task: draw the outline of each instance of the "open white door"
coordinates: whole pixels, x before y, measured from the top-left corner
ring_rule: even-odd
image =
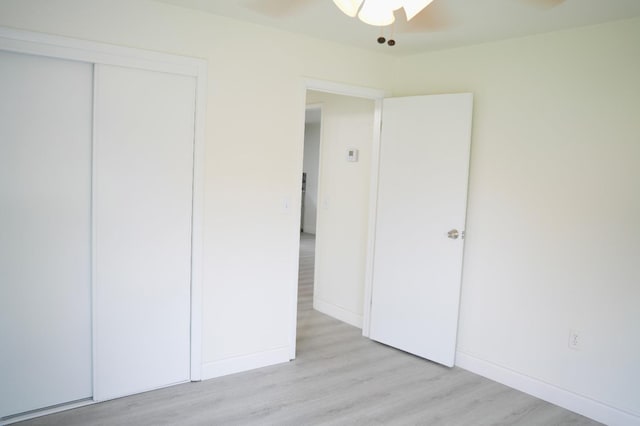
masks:
[[[447,366],[454,366],[458,318],[466,208],[473,94],[455,94],[385,99],[383,103],[383,112],[375,237],[370,335],[372,339]]]

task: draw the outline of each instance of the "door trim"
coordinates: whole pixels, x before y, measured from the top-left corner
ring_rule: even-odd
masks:
[[[191,282],[190,381],[198,381],[202,379],[202,292],[203,272],[204,170],[205,122],[207,66],[206,60],[107,44],[45,34],[0,27],[0,50],[97,64],[112,65],[190,76],[196,79],[194,138],[194,159],[192,203]],[[98,125],[94,116],[94,126]]]

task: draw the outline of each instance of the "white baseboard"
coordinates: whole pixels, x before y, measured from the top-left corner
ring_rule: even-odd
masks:
[[[597,401],[563,389],[490,362],[457,350],[455,365],[459,367],[492,380],[523,392],[610,426],[625,426],[640,425],[640,417]]]
[[[313,302],[313,307],[315,310],[361,329],[363,325],[363,316],[354,313],[349,311],[330,303],[323,301],[316,297],[314,297]]]
[[[284,347],[276,349],[243,356],[240,356],[213,362],[203,364],[202,369],[202,379],[204,380],[254,369],[290,361],[290,347]]]
[[[41,410],[36,410],[23,414],[9,418],[10,419],[0,420],[0,426],[3,426],[32,419],[39,417],[57,413],[97,403],[91,399],[87,399],[66,404],[61,404],[54,407]]]

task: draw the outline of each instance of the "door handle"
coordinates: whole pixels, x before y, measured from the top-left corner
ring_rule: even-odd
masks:
[[[453,239],[457,239],[459,236],[459,231],[456,229],[451,229],[447,234],[448,238]]]

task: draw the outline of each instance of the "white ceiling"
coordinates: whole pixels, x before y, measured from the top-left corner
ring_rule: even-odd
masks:
[[[436,0],[408,24],[401,12],[397,12],[394,38],[397,43],[394,47],[378,44],[376,40],[381,29],[364,24],[355,18],[350,18],[340,12],[331,0],[157,0],[162,2],[251,22],[292,32],[394,55],[405,55],[431,50],[436,50],[559,30],[640,16],[640,0]],[[389,38],[390,27],[384,33]]]

